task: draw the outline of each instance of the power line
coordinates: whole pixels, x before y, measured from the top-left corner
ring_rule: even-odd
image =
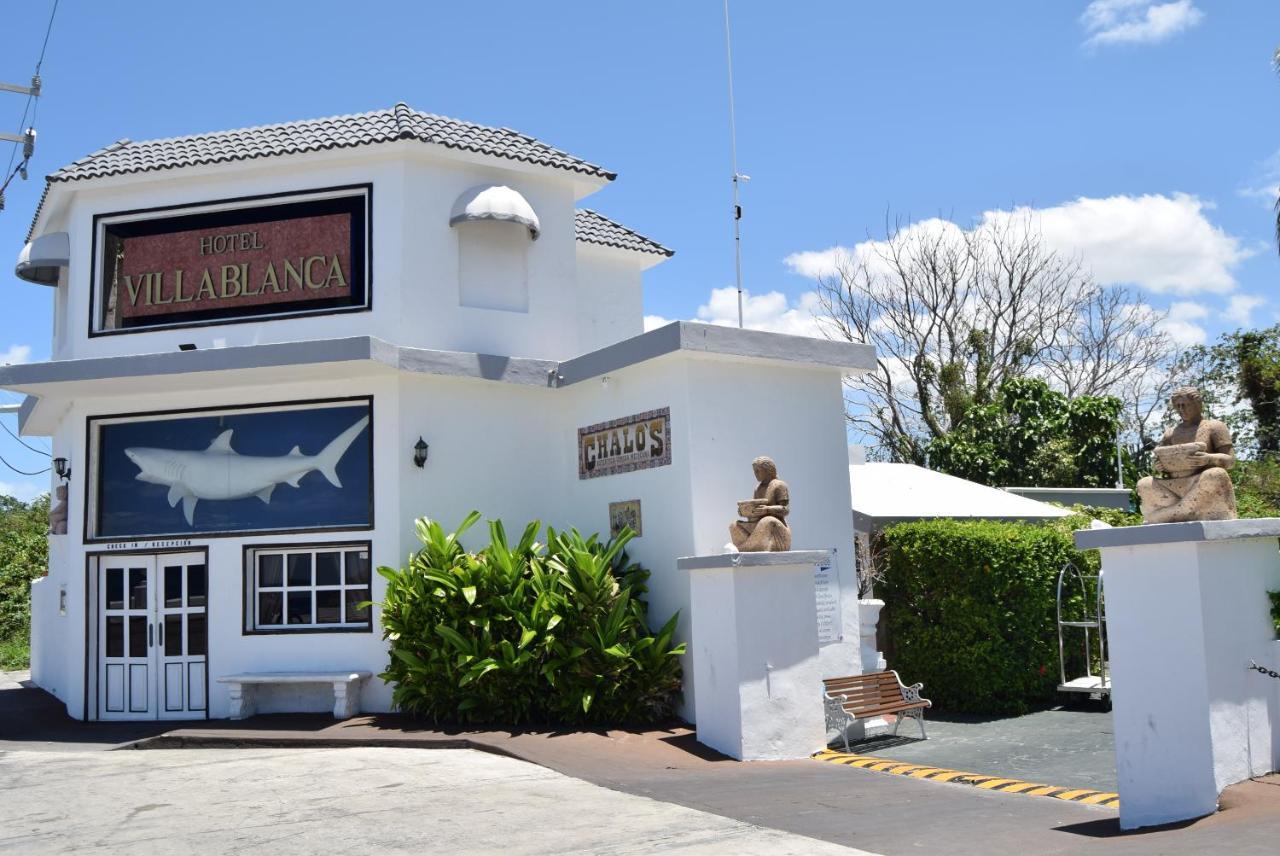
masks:
[[[47,467],[41,470],[34,472],[29,472],[21,470],[15,467],[2,457],[0,457],[0,463],[15,473],[26,476],[37,476],[49,472],[51,468]]]
[[[25,170],[34,152],[34,127],[39,105],[40,74],[60,0],[54,0],[45,33],[40,54],[35,67],[23,112],[17,131],[17,137],[24,137],[24,127],[32,133],[25,134],[25,140],[14,142],[5,172],[4,182],[0,187],[0,208],[2,208],[3,192],[18,173],[22,173],[25,180]],[[23,159],[15,171],[13,166],[20,144],[23,149]],[[27,117],[30,112],[32,119],[31,126],[27,126]]]
[[[19,436],[2,421],[0,421],[0,426],[15,440],[21,445],[27,449],[35,453],[50,457],[50,453],[32,446],[23,441]]]

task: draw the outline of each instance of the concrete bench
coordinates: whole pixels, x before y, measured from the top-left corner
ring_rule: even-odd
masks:
[[[279,672],[247,673],[218,677],[217,682],[229,685],[230,699],[230,718],[238,720],[252,716],[255,712],[255,690],[257,686],[273,684],[331,684],[334,692],[333,716],[338,719],[348,719],[358,712],[360,688],[364,681],[370,678],[372,673],[368,671],[346,671],[342,672]]]

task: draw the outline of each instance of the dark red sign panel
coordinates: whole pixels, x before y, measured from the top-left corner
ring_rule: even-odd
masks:
[[[300,311],[350,308],[366,306],[365,258],[365,195],[356,196],[109,224],[104,227],[103,283],[100,331]]]
[[[203,229],[124,239],[122,263],[117,278],[117,298],[124,318],[219,308],[349,297],[352,277],[350,246],[350,218],[341,214],[291,220],[245,224],[232,229]]]

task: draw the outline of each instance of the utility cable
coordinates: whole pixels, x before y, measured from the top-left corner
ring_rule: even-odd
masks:
[[[15,473],[26,476],[37,476],[49,472],[51,468],[47,467],[41,470],[34,472],[29,472],[21,470],[15,467],[2,457],[0,457],[0,463]]]
[[[27,449],[35,453],[50,457],[50,453],[32,446],[23,441],[19,436],[2,421],[0,421],[0,426],[15,440],[21,445]]]
[[[33,82],[38,80],[49,42],[54,21],[60,0],[54,0],[45,33],[40,54],[35,67]],[[9,184],[15,175],[25,167],[30,158],[30,154],[24,154],[23,162],[11,174],[20,143],[14,142],[8,163],[4,172],[8,174],[0,188],[0,195]],[[17,130],[17,135],[22,135],[27,124],[27,115],[31,114],[33,128],[38,110],[39,97],[33,94],[28,94],[22,117]]]

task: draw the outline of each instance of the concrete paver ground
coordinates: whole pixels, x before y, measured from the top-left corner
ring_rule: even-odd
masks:
[[[920,740],[915,722],[904,721],[896,738],[882,729],[871,732],[869,739],[851,743],[851,752],[900,761],[1038,782],[1054,786],[1112,792],[1116,790],[1114,739],[1111,714],[1100,707],[1084,708],[1063,708],[1041,711],[1024,716],[995,719],[971,717],[926,718],[927,740]],[[843,751],[843,742],[837,741],[831,747]]]
[[[142,854],[271,852],[277,854],[382,853],[622,854],[660,852],[793,856],[865,853],[826,842],[603,788],[529,763],[471,750],[353,747],[347,748],[227,749],[73,753],[7,752],[0,754],[0,849],[32,856],[60,853]]]

